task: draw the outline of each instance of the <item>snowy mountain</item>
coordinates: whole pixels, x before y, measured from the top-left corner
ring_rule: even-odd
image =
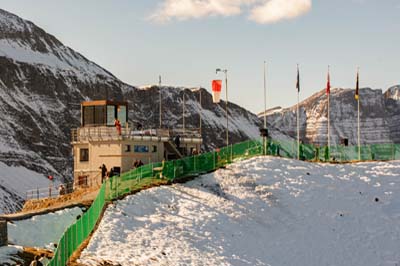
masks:
[[[400,143],[400,135],[399,131],[400,125],[400,86],[390,88],[384,95],[381,90],[373,90],[369,88],[360,89],[360,120],[361,144],[387,143]],[[357,145],[357,102],[354,98],[354,89],[332,89],[330,99],[330,122],[331,144],[334,145],[340,144],[341,139],[345,138],[349,139],[349,145]],[[321,145],[327,145],[327,127],[328,123],[327,106],[327,97],[324,89],[303,101],[299,104],[300,124],[300,138],[306,143],[313,143]],[[297,136],[296,113],[297,105],[289,108],[274,108],[266,112],[268,124],[293,138]],[[262,112],[259,116],[263,116]]]
[[[259,157],[230,165],[213,173],[205,175],[185,184],[178,184],[149,189],[115,202],[108,207],[100,224],[78,262],[88,266],[111,265],[227,265],[306,265],[310,266],[331,265],[374,266],[379,265],[398,265],[400,261],[398,249],[400,245],[400,200],[398,196],[400,189],[400,162],[377,162],[341,165],[308,163],[300,161],[269,157]]]
[[[80,102],[92,99],[128,100],[131,122],[150,127],[158,126],[158,100],[159,90],[157,86],[141,89],[127,85],[99,66],[73,50],[65,46],[57,39],[32,23],[22,19],[4,10],[0,10],[0,162],[4,164],[0,172],[0,189],[0,212],[7,212],[20,208],[26,189],[47,186],[45,176],[52,175],[61,180],[71,179],[72,162],[70,140],[70,130],[80,125]],[[187,96],[185,122],[187,128],[199,126],[198,111],[202,111],[205,149],[224,145],[225,120],[224,105],[215,105],[211,103],[211,95],[202,88],[203,106],[198,103],[198,90],[167,87],[163,87],[163,115],[166,126],[182,127],[182,92]],[[231,140],[235,142],[258,136],[258,117],[239,106],[229,103],[231,119],[230,124]],[[10,178],[15,176],[15,167],[21,167],[27,170],[23,177],[29,186],[20,187],[16,182],[10,182]],[[38,172],[41,180],[37,179]]]

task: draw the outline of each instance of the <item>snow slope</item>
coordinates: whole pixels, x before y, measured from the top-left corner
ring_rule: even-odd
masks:
[[[279,158],[260,157],[234,164],[225,169],[207,175],[185,184],[147,190],[117,202],[107,210],[99,228],[82,254],[80,262],[86,265],[99,265],[106,260],[113,265],[319,265],[400,265],[400,162],[365,163],[348,165],[334,165],[314,164]]]
[[[45,187],[49,186],[49,180],[45,176],[33,171],[20,166],[8,166],[0,161],[0,213],[10,213],[18,210],[21,208],[24,201],[24,196],[27,190]]]
[[[82,215],[82,210],[78,207],[67,209],[43,215],[38,215],[26,220],[16,221],[8,223],[8,239],[11,244],[28,247],[45,248],[51,250],[55,249],[53,243],[58,243],[62,235],[67,228],[76,221],[77,216]]]

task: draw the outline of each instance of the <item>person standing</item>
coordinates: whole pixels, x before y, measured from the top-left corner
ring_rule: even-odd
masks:
[[[39,264],[40,262],[43,266],[48,264],[49,262],[48,258],[46,257],[44,253],[42,253],[39,260]]]
[[[101,171],[102,183],[103,183],[106,177],[107,173],[107,168],[104,163],[103,163],[101,167],[100,166]]]
[[[43,265],[39,260],[39,258],[36,254],[34,258],[34,259],[30,264],[29,266],[43,266]]]
[[[115,119],[114,124],[117,130],[119,136],[120,135],[121,135],[122,132],[121,131],[122,129],[120,121],[117,119]]]

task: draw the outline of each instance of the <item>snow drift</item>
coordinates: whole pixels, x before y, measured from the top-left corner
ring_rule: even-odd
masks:
[[[115,265],[314,265],[396,265],[400,263],[398,248],[400,244],[400,162],[364,163],[349,165],[314,164],[279,158],[261,157],[234,164],[185,184],[150,189],[117,202],[107,209],[99,227],[79,260],[86,265],[99,265],[105,262]]]

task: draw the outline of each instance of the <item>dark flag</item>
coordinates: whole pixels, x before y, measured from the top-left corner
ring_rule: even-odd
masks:
[[[355,99],[356,100],[358,101],[359,99],[359,71],[357,71],[357,77],[356,84]]]
[[[298,91],[299,93],[300,91],[300,79],[299,68],[297,65],[297,79],[296,88]]]
[[[330,77],[329,68],[328,70],[327,83],[326,92],[328,96],[330,93],[330,87],[331,89],[330,81]]]

